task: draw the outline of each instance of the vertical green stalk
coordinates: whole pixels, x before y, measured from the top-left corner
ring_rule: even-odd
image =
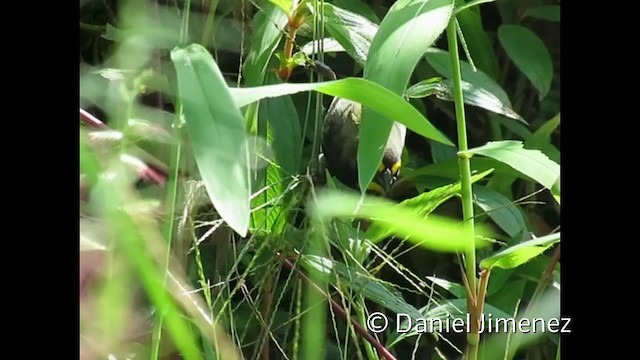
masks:
[[[308,273],[310,280],[306,287],[304,297],[304,310],[307,310],[303,318],[302,329],[303,337],[301,359],[324,359],[325,355],[326,339],[325,340],[326,326],[327,300],[314,286],[322,289],[326,289],[327,275],[323,269],[310,269]],[[311,229],[316,229],[312,233],[306,246],[306,254],[323,257],[326,246],[326,241],[325,224],[314,219],[311,225]]]
[[[171,156],[170,171],[167,182],[167,188],[165,214],[166,223],[164,225],[163,232],[166,242],[166,251],[164,269],[164,279],[163,284],[166,289],[167,278],[175,222],[174,217],[177,199],[178,189],[178,180],[180,165],[180,158],[182,146],[182,134],[181,130],[182,124],[182,102],[179,95],[176,100],[173,127],[173,132],[172,141],[173,143]],[[162,335],[162,331],[164,316],[164,309],[158,309],[157,320],[154,324],[152,335],[151,354],[150,359],[158,359]],[[190,6],[190,0],[186,0],[183,12],[183,21],[180,33],[180,42],[181,46],[185,46],[187,41],[188,27],[188,21]]]
[[[460,169],[463,216],[469,238],[469,248],[465,253],[464,259],[468,289],[467,300],[471,333],[467,336],[469,347],[467,351],[467,359],[473,360],[477,358],[479,338],[477,322],[479,316],[476,312],[477,306],[476,302],[477,296],[476,261],[472,195],[470,161],[468,156],[459,155],[459,165]],[[461,81],[461,75],[456,28],[457,21],[454,15],[450,20],[447,30],[448,46],[451,59],[457,128],[459,154],[468,150],[465,114]]]

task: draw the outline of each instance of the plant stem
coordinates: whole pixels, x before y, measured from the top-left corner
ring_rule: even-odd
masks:
[[[477,358],[479,338],[478,327],[480,314],[475,310],[479,308],[476,303],[477,296],[476,261],[472,195],[470,161],[468,156],[459,155],[463,216],[469,238],[469,247],[464,256],[466,274],[469,290],[467,296],[468,310],[470,314],[470,334],[466,337],[469,344],[467,352],[467,359],[473,360]],[[458,49],[456,26],[456,19],[454,15],[450,20],[447,30],[448,46],[451,60],[454,89],[454,94],[459,154],[468,150],[466,124],[462,89],[461,84],[461,72]]]

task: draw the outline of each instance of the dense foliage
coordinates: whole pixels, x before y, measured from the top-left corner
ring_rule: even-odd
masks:
[[[560,316],[560,6],[558,1],[368,0],[148,0],[142,1],[84,0],[80,1],[80,274],[81,358],[151,359],[560,359],[560,331],[568,322]],[[326,172],[321,155],[322,122],[331,99],[337,96],[364,104],[357,157],[359,188],[366,189],[379,164],[393,120],[409,129],[399,178],[385,198],[365,195],[345,186]],[[536,331],[521,331],[502,321],[499,332],[489,331],[489,319],[539,320]],[[458,319],[464,330],[417,327],[423,320],[451,323]],[[388,317],[388,328],[373,332],[371,328],[383,322],[379,314]]]

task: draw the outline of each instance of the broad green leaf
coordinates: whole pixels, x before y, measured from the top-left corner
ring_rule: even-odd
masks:
[[[554,244],[560,242],[560,233],[556,233],[549,235],[524,242],[501,251],[500,252],[482,260],[479,265],[483,269],[490,269],[496,267],[504,269],[509,269],[517,267],[531,260],[545,251]]]
[[[270,159],[256,159],[256,162],[266,162],[266,168],[256,167],[257,179],[254,191],[258,191],[251,201],[251,206],[253,210],[251,214],[251,226],[252,232],[262,231],[278,234],[283,233],[286,222],[286,208],[284,204],[283,192],[292,178],[287,176],[297,171],[300,151],[300,132],[298,124],[297,113],[293,107],[290,96],[263,100],[259,110],[258,139],[266,138],[267,150],[273,149],[274,156]],[[269,81],[276,81],[274,74],[268,74]],[[268,156],[255,153],[255,156]]]
[[[464,103],[469,105],[476,106],[513,119],[519,120],[524,122],[524,119],[496,96],[485,89],[476,86],[466,81],[462,81],[462,87]],[[410,98],[420,98],[433,95],[440,99],[448,101],[454,101],[453,92],[453,82],[450,80],[443,80],[440,78],[433,78],[418,82],[405,91],[405,95]]]
[[[512,238],[526,229],[526,225],[524,217],[514,203],[503,195],[487,187],[477,185],[473,187],[474,201],[481,209],[485,211],[492,220]]]
[[[372,22],[378,24],[380,23],[380,20],[374,11],[362,0],[334,0],[333,2],[335,6],[348,10],[356,14],[360,14],[365,17]]]
[[[553,67],[551,57],[545,45],[541,39],[528,29],[522,26],[516,25],[501,25],[498,31],[498,37],[504,49],[514,63],[531,82],[538,91],[540,100],[544,98],[550,89],[553,76]]]
[[[543,6],[532,7],[527,9],[523,17],[531,17],[550,21],[555,22],[560,22],[560,5],[541,5]]]
[[[468,1],[467,3],[456,8],[456,17],[463,35],[464,39],[473,62],[478,68],[482,70],[493,79],[497,81],[499,71],[498,63],[493,49],[493,45],[489,36],[483,27],[480,12],[475,9],[471,11],[464,11],[464,9],[484,3],[494,1],[492,0],[479,0],[474,1]]]
[[[394,206],[412,211],[416,215],[421,218],[425,218],[440,205],[461,192],[461,185],[459,181],[455,183],[443,186],[421,194],[413,198],[406,200]],[[393,233],[393,228],[380,224],[374,223],[368,229],[365,236],[373,242],[377,242]],[[472,176],[471,182],[473,183],[478,181],[490,174],[493,170],[488,170],[482,173]]]
[[[464,286],[460,284],[452,282],[448,280],[443,279],[433,276],[427,276],[426,278],[431,281],[435,284],[443,288],[449,292],[457,298],[466,298],[466,291]]]
[[[445,29],[453,12],[454,0],[399,0],[393,4],[380,25],[371,45],[364,71],[364,78],[379,84],[397,94],[403,94],[407,86],[410,77],[416,65],[427,49],[438,39]],[[359,183],[360,189],[366,189],[373,177],[383,157],[384,147],[388,139],[393,123],[398,118],[390,118],[380,112],[365,105],[362,114],[357,162]]]
[[[269,3],[265,3],[262,8],[255,16],[252,22],[252,33],[251,44],[247,58],[244,64],[243,71],[245,82],[245,86],[255,86],[263,84],[265,76],[270,59],[283,35],[281,30],[284,29],[287,23],[287,15],[279,8]]]
[[[408,314],[413,319],[417,319],[421,317],[421,313],[414,307],[390,290],[387,285],[370,274],[352,270],[344,264],[327,258],[323,258],[315,256],[307,256],[301,255],[301,259],[306,266],[330,275],[328,278],[336,286],[345,286],[353,290],[355,294],[364,296],[370,300],[396,313]]]
[[[476,71],[465,61],[460,61],[462,80],[470,83],[479,88],[482,88],[496,96],[500,101],[511,109],[512,105],[505,91],[488,75],[481,70]],[[449,79],[452,77],[450,56],[448,52],[433,48],[430,48],[425,55],[425,58],[430,65],[442,76]]]
[[[535,180],[545,187],[551,189],[559,178],[560,174],[560,165],[551,160],[544,154],[538,150],[534,150],[524,149],[522,142],[507,140],[503,141],[489,142],[483,146],[471,149],[461,153],[469,156],[473,154],[481,155],[495,159],[508,165],[525,175]]]
[[[302,138],[300,124],[295,106],[291,97],[277,97],[268,99],[261,104],[262,107],[266,107],[265,116],[272,131],[273,140],[269,143],[273,148],[277,163],[284,171],[288,175],[297,174],[301,159],[302,147]],[[276,84],[281,83],[280,79],[274,74],[268,74],[267,78],[270,84]]]
[[[342,46],[346,51],[360,66],[364,66],[367,58],[372,41],[378,29],[378,25],[369,20],[361,15],[328,3],[324,3],[324,23],[327,30]]]
[[[216,210],[232,229],[244,237],[248,231],[250,206],[249,207],[250,189],[248,163],[247,137],[242,115],[236,107],[232,106],[233,100],[222,74],[214,60],[204,47],[194,44],[182,49],[175,49],[170,53],[177,73],[178,86],[182,100],[186,123],[196,162],[210,198]]]
[[[397,95],[383,87],[373,82],[358,78],[347,78],[339,80],[317,83],[290,83],[249,88],[231,88],[230,90],[237,107],[242,107],[261,99],[286,95],[313,90],[326,94],[356,101],[387,117],[393,118],[407,126],[411,130],[425,137],[449,145],[453,144],[410,104]]]
[[[378,225],[382,230],[398,236],[405,237],[410,241],[436,251],[451,252],[462,251],[470,246],[468,233],[465,226],[460,222],[450,219],[432,215],[426,218],[416,214],[415,209],[393,203],[379,198],[367,196],[359,196],[355,194],[326,191],[319,194],[316,202],[309,204],[312,214],[324,221],[334,217],[361,218],[368,219]],[[479,226],[476,230],[478,235],[482,234],[489,235],[487,229]],[[486,241],[478,239],[476,243],[476,247],[487,245]]]

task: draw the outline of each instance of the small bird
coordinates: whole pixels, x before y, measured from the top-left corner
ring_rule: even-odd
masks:
[[[324,119],[322,149],[329,172],[345,185],[356,190],[360,189],[358,183],[357,152],[359,140],[359,131],[362,108],[361,104],[346,99],[335,97],[332,102]],[[405,142],[406,134],[406,127],[400,123],[394,122],[384,152],[383,158],[373,179],[367,190],[371,193],[384,196],[397,179],[401,165],[401,157]]]

